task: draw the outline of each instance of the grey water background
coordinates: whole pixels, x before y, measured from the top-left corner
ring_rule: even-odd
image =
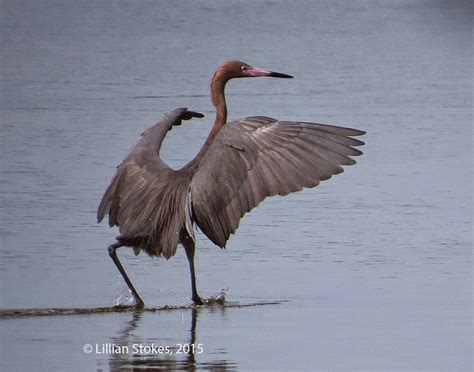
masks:
[[[1,21],[1,308],[100,307],[130,302],[129,295],[106,250],[118,232],[95,222],[96,207],[117,166],[143,130],[167,112],[182,105],[207,115],[171,131],[161,154],[175,168],[188,162],[203,144],[214,118],[207,87],[215,67],[229,59],[241,59],[256,66],[292,74],[295,80],[245,79],[230,82],[227,89],[230,119],[253,115],[266,115],[288,120],[313,121],[366,129],[364,153],[356,165],[316,188],[282,198],[271,198],[247,215],[223,252],[199,233],[196,260],[200,293],[207,298],[228,287],[227,300],[241,304],[279,300],[281,304],[240,308],[208,308],[151,313],[119,313],[79,316],[1,319],[1,370],[109,370],[140,368],[204,369],[403,370],[471,370],[472,362],[472,5],[467,1],[261,1],[136,1],[1,1]],[[187,260],[182,249],[170,261],[156,260],[124,249],[118,253],[148,307],[190,303]],[[143,355],[83,353],[83,344],[152,345],[171,346],[191,342],[203,344],[203,354]]]

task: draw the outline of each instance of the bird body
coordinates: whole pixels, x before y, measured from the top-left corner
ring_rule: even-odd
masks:
[[[142,249],[151,256],[163,256],[168,259],[174,255],[179,244],[184,245],[190,265],[193,294],[192,298],[195,304],[203,303],[196,290],[194,266],[194,253],[195,249],[194,224],[198,226],[210,240],[220,247],[224,247],[229,237],[238,227],[240,219],[268,196],[289,194],[305,187],[313,187],[334,175],[343,172],[341,165],[351,165],[356,163],[351,157],[363,154],[353,146],[361,146],[363,142],[352,137],[365,134],[359,130],[315,123],[280,121],[269,117],[255,116],[227,123],[227,109],[224,92],[226,82],[232,78],[266,76],[285,78],[292,76],[255,68],[241,61],[229,61],[217,70],[211,82],[211,98],[216,110],[216,119],[209,135],[198,155],[182,168],[177,170],[171,169],[159,156],[160,147],[168,131],[186,120],[204,115],[181,107],[165,115],[162,120],[144,132],[141,139],[119,166],[116,174],[101,201],[97,214],[99,223],[108,213],[110,226],[118,226],[120,231],[117,242],[109,247],[109,253],[132,291],[138,306],[143,306],[143,302],[132,285],[115,252],[120,246],[131,246],[137,255]]]

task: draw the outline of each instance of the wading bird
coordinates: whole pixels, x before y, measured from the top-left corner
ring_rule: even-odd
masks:
[[[116,251],[121,246],[132,247],[136,256],[142,249],[151,256],[164,256],[167,260],[176,253],[178,243],[183,245],[189,262],[193,302],[197,305],[204,303],[197,291],[194,265],[195,239],[193,225],[197,225],[212,242],[223,249],[231,233],[235,232],[242,217],[268,196],[283,195],[315,186],[334,175],[343,172],[341,165],[352,165],[356,162],[349,157],[363,154],[355,146],[364,145],[362,141],[351,137],[365,134],[360,130],[314,123],[281,121],[269,117],[255,116],[227,123],[227,109],[224,91],[227,82],[232,78],[259,77],[291,78],[292,76],[253,67],[246,63],[238,61],[229,61],[218,68],[213,76],[210,89],[212,102],[216,110],[215,122],[203,146],[195,158],[179,170],[170,169],[159,156],[160,147],[168,131],[186,120],[204,115],[181,107],[165,115],[162,120],[144,132],[141,139],[119,166],[116,174],[101,201],[97,215],[99,223],[108,213],[110,226],[118,226],[120,233],[116,242],[108,247],[109,253],[132,293],[137,307],[143,307],[144,303],[133,286],[118,258]]]

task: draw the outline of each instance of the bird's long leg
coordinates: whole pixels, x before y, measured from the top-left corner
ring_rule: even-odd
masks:
[[[191,278],[192,294],[192,301],[193,301],[195,305],[201,305],[204,303],[200,296],[198,294],[196,286],[196,281],[194,263],[194,257],[195,247],[194,242],[190,241],[187,241],[186,244],[183,244],[185,249],[189,264]]]
[[[144,303],[143,301],[138,294],[130,280],[119,259],[116,252],[117,249],[123,246],[122,244],[118,243],[114,243],[108,247],[109,254],[122,276],[132,293],[134,297],[136,304],[135,306],[138,308],[142,308],[144,307]]]

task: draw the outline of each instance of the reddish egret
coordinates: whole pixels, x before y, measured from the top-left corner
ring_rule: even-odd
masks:
[[[194,265],[195,239],[193,227],[195,223],[213,243],[223,249],[231,233],[235,232],[242,217],[268,196],[283,195],[318,185],[320,181],[327,180],[333,175],[343,172],[341,165],[351,165],[356,163],[350,156],[362,155],[354,146],[364,145],[362,141],[351,137],[366,133],[359,130],[315,123],[282,121],[262,116],[249,117],[227,123],[227,109],[224,92],[225,86],[230,79],[263,76],[281,78],[291,78],[292,76],[253,67],[241,61],[229,61],[218,68],[211,81],[211,98],[216,110],[215,122],[203,146],[195,158],[179,170],[171,169],[159,156],[160,147],[168,130],[186,120],[204,115],[183,108],[177,109],[164,116],[162,120],[144,132],[141,139],[120,165],[98,208],[98,222],[108,213],[110,226],[118,226],[120,233],[115,244],[108,246],[109,253],[132,293],[137,307],[143,307],[144,303],[133,286],[118,258],[116,249],[123,246],[132,247],[136,256],[142,249],[151,256],[164,256],[167,260],[176,253],[178,243],[184,247],[189,263],[193,302],[198,305],[203,303],[197,291]]]

